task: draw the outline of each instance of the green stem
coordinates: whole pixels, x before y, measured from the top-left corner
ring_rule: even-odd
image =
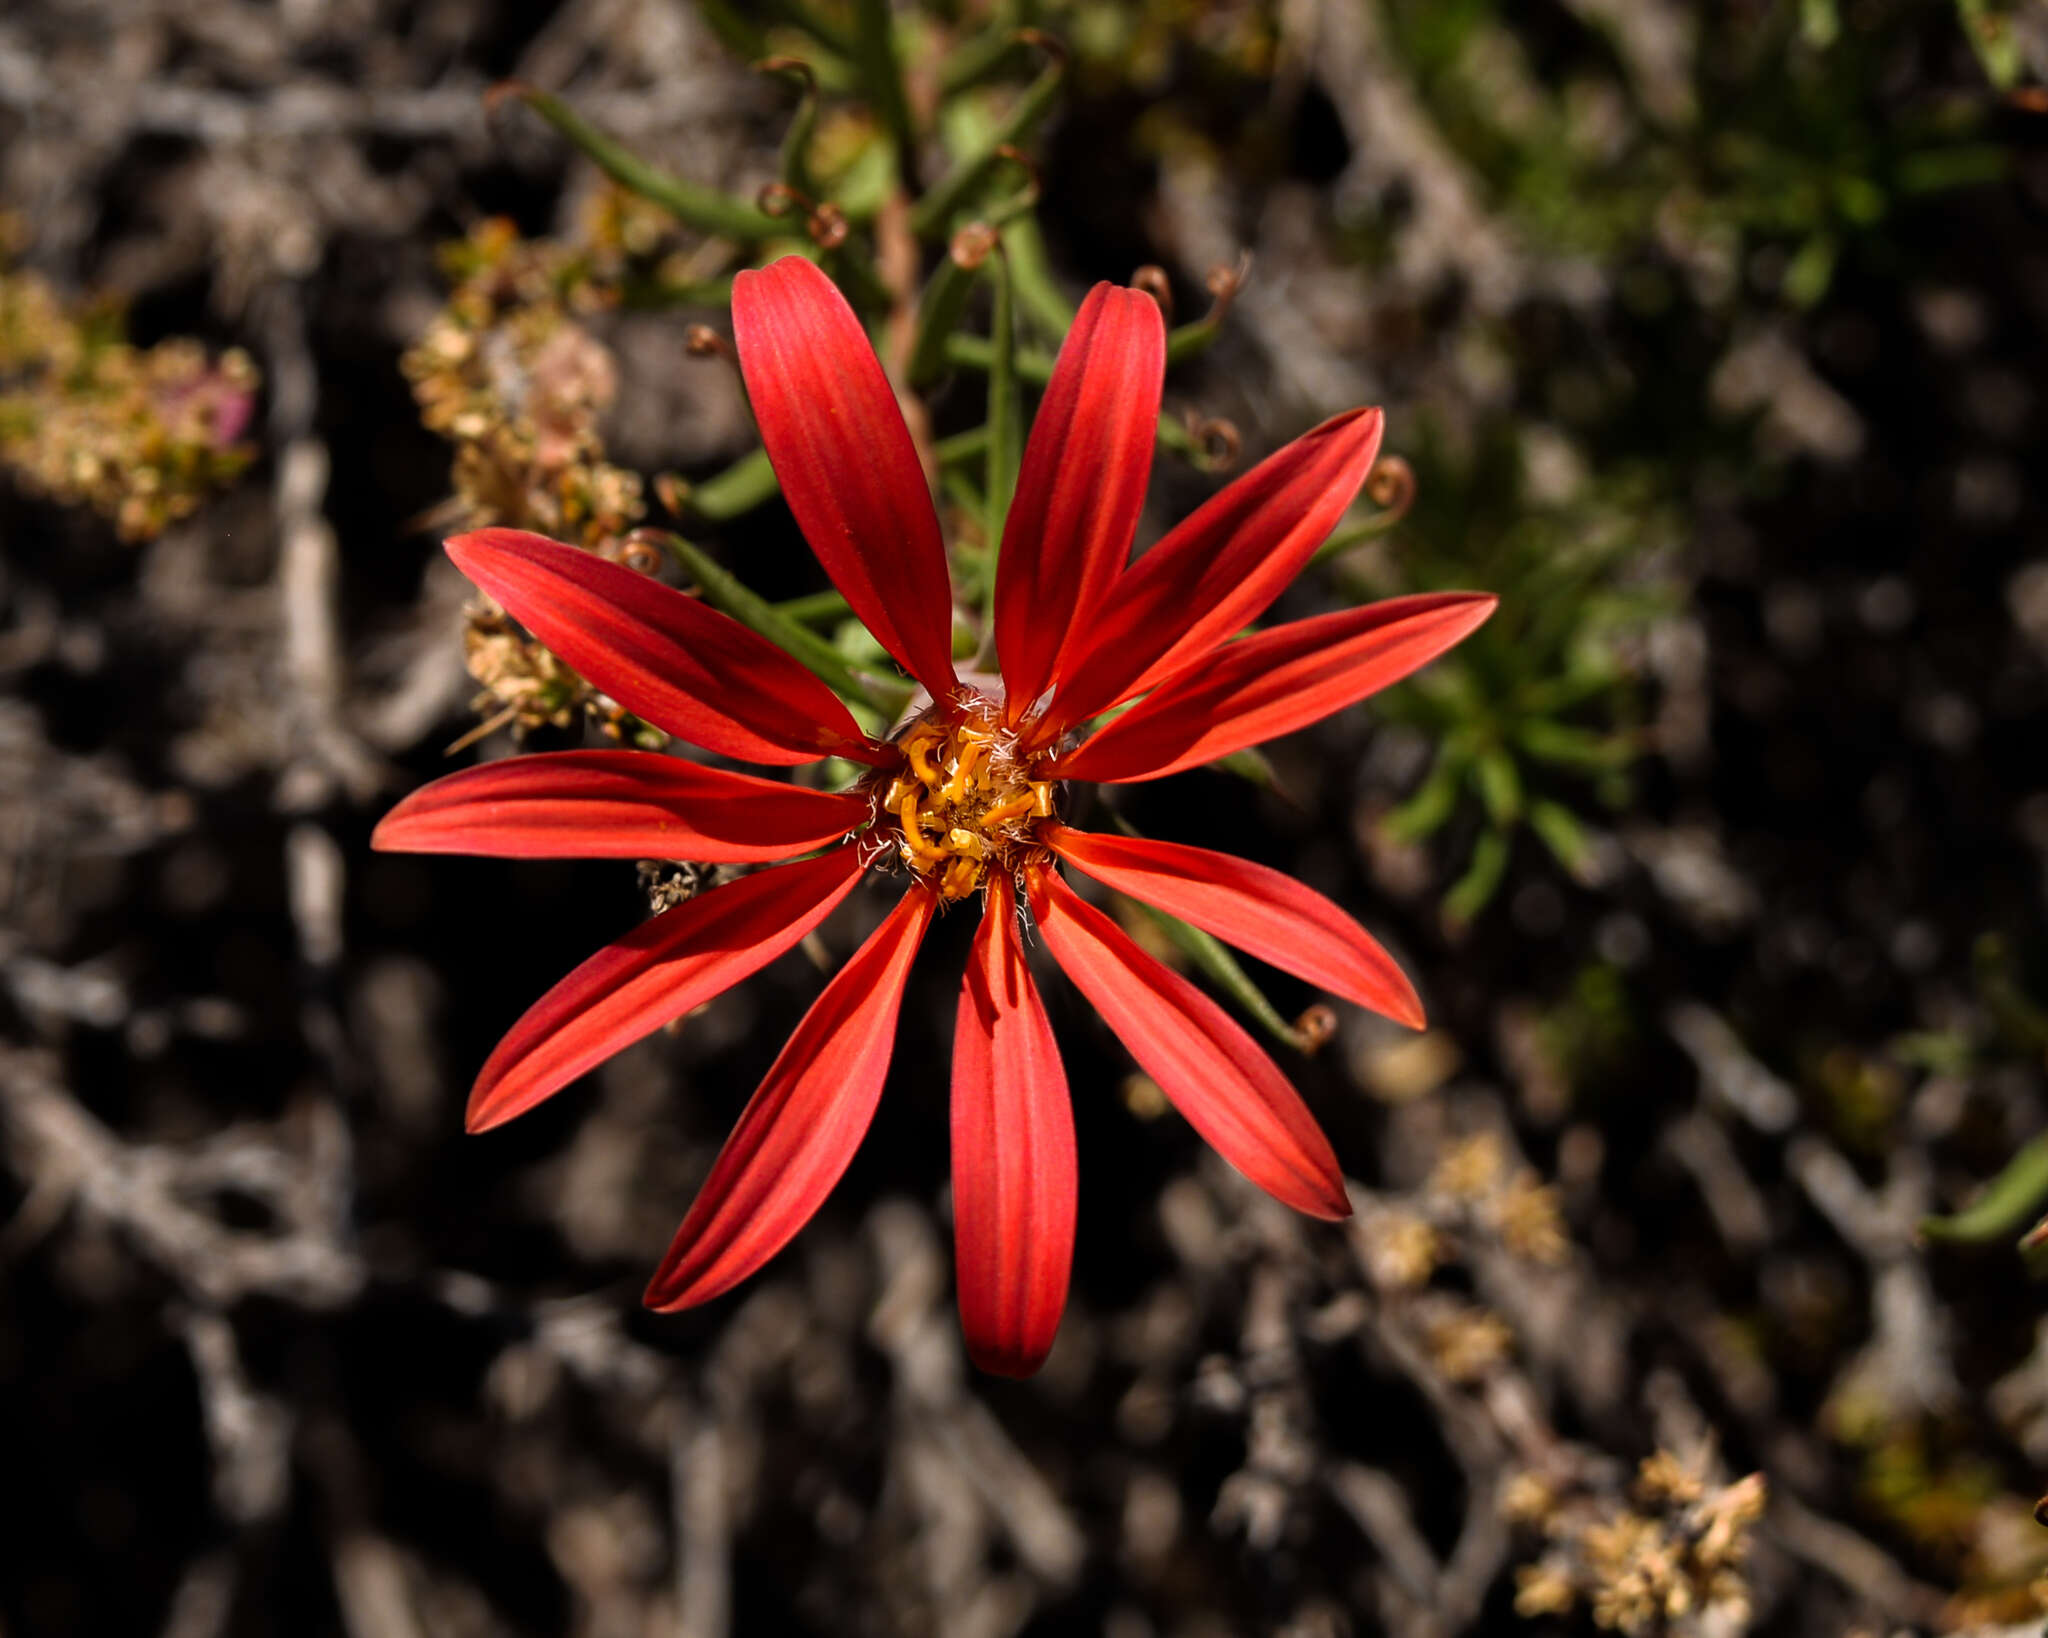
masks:
[[[1050,338],[1063,338],[1072,326],[1076,311],[1058,286],[1038,223],[1034,217],[1023,216],[1004,229],[1004,242],[1012,263],[1020,310],[1032,326]]]
[[[913,387],[924,387],[940,377],[947,364],[947,344],[955,334],[974,282],[975,270],[961,265],[950,252],[944,256],[924,288],[918,307],[918,324],[909,367],[909,380]]]
[[[1405,510],[1384,512],[1348,529],[1334,534],[1310,556],[1307,567],[1317,565],[1357,546],[1391,533],[1407,514]]]
[[[699,484],[687,487],[684,500],[692,515],[707,522],[726,522],[764,504],[779,492],[779,484],[764,448],[741,458],[723,471]]]
[[[1050,60],[1003,118],[974,150],[961,158],[943,178],[923,195],[911,213],[911,227],[919,238],[930,239],[944,230],[955,210],[962,207],[996,161],[1002,147],[1018,145],[1049,112],[1066,74],[1065,52],[1044,35],[1030,37],[1050,51]]]
[[[934,452],[942,466],[955,465],[982,455],[988,444],[988,428],[984,425],[938,440],[934,446]]]
[[[834,646],[766,601],[697,546],[674,533],[656,532],[699,588],[704,601],[775,644],[841,694],[892,720],[909,694],[908,687],[892,688],[855,670]]]
[[[1003,6],[995,23],[953,50],[942,62],[939,79],[942,98],[949,99],[974,86],[995,72],[1020,44],[1012,19],[1013,7]]]
[[[985,532],[989,556],[985,577],[991,603],[996,575],[996,559],[1019,468],[1021,407],[1013,366],[1015,350],[1014,297],[1007,257],[999,249],[988,265],[995,285],[988,387]],[[985,616],[992,621],[992,609],[985,609]]]
[[[773,605],[779,614],[800,624],[808,626],[848,618],[851,613],[850,607],[842,594],[836,591],[825,591],[782,601]]]
[[[913,175],[916,156],[916,136],[895,47],[890,0],[854,0],[856,61],[873,103],[896,146],[899,168],[907,179]]]
[[[758,65],[764,71],[785,75],[801,87],[801,96],[781,145],[779,156],[779,174],[786,185],[808,198],[816,198],[818,190],[809,166],[809,150],[819,111],[816,76],[808,65],[796,58],[775,58]]]
[[[764,38],[759,29],[749,21],[727,0],[696,0],[697,9],[712,33],[726,49],[744,60],[752,60],[764,55],[766,48]]]

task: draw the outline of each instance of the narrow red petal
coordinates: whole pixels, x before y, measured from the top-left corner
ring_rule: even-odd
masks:
[[[487,1130],[525,1112],[619,1050],[731,987],[797,943],[845,897],[861,874],[858,848],[845,847],[809,860],[760,872],[700,895],[657,916],[589,958],[537,1001],[515,1024],[484,1064],[471,1093],[466,1121],[471,1132]]]
[[[1056,765],[1060,777],[1107,783],[1152,779],[1207,762],[1306,726],[1411,674],[1459,642],[1489,617],[1498,600],[1486,593],[1441,593],[1385,600],[1361,608],[1299,621],[1231,643],[1160,686],[1151,695],[1108,723]]]
[[[951,1131],[957,1280],[961,1318],[969,1355],[980,1369],[1004,1376],[1029,1376],[1042,1365],[1053,1344],[1066,1300],[1075,1231],[1077,1176],[1074,1127],[1066,1079],[1046,1012],[1030,977],[1018,933],[1014,891],[1007,876],[997,873],[974,941],[958,1008],[952,1070]]]
[[[1347,509],[1375,460],[1384,426],[1380,410],[1362,408],[1331,419],[1295,440],[1217,494],[1138,559],[1117,582],[1089,633],[1087,649],[1062,656],[1059,687],[1047,717],[1049,727],[1072,727],[1155,684],[1254,621],[1295,577]]]
[[[645,1293],[646,1305],[669,1312],[711,1299],[740,1282],[778,1252],[808,1221],[844,1172],[869,1125],[887,1073],[907,973],[937,901],[930,892],[913,889],[826,988],[798,1027],[739,1119]]]
[[[1350,1208],[1340,1170],[1327,1140],[1293,1087],[1246,1033],[1195,986],[1145,953],[1105,915],[1079,899],[1052,869],[1041,867],[1026,873],[1032,909],[1047,946],[1062,968],[1110,1025],[1140,1066],[1210,1145],[1257,1186],[1296,1210],[1329,1220],[1349,1216]]]
[[[1085,630],[1130,553],[1150,474],[1165,367],[1165,329],[1157,302],[1142,292],[1101,283],[1089,293],[1068,333],[1030,433],[1002,541],[995,600],[996,644],[1012,722],[1022,717],[1051,683],[1063,645]]]
[[[766,639],[682,593],[592,554],[524,531],[494,528],[452,537],[445,546],[458,568],[593,685],[648,722],[708,750],[746,761],[789,766],[834,754],[875,762],[886,758],[826,685]]]
[[[1232,856],[1180,844],[1078,831],[1056,825],[1041,828],[1040,838],[1063,859],[1113,889],[1151,905],[1342,998],[1418,1029],[1425,1021],[1419,997],[1390,955],[1334,902],[1281,872]]]
[[[871,809],[866,799],[851,793],[825,793],[645,751],[594,750],[521,755],[455,772],[410,793],[385,815],[370,839],[375,850],[523,858],[677,859],[704,862],[761,862],[786,858],[835,841],[865,822]]]
[[[952,602],[944,550],[929,488],[894,393],[857,317],[830,279],[808,260],[792,256],[734,278],[733,315],[736,349],[761,435],[791,511],[824,568],[868,630],[938,699],[958,687],[951,657]]]

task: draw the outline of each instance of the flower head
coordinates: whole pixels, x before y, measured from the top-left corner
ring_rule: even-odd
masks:
[[[376,846],[413,851],[778,864],[668,908],[575,969],[517,1022],[479,1073],[467,1119],[479,1131],[521,1114],[613,1053],[755,972],[804,937],[871,872],[901,884],[901,901],[813,1004],[742,1115],[648,1289],[650,1306],[681,1309],[726,1291],[779,1251],[810,1217],[850,1162],[880,1097],[909,966],[936,911],[978,895],[984,906],[958,1005],[950,1128],[960,1308],[970,1353],[986,1370],[1025,1375],[1044,1361],[1065,1303],[1075,1223],[1075,1138],[1062,1064],[1023,950],[1019,912],[1161,1090],[1227,1160],[1284,1204],[1332,1220],[1350,1211],[1336,1157],[1297,1092],[1246,1032],[1197,987],[1147,954],[1064,880],[1075,869],[1358,1005],[1419,1026],[1419,999],[1387,953],[1331,900],[1268,868],[1191,846],[1073,830],[1059,816],[1065,784],[1156,779],[1302,727],[1412,672],[1482,623],[1494,600],[1465,592],[1402,598],[1237,637],[1282,591],[1349,505],[1376,457],[1382,417],[1372,409],[1340,415],[1277,452],[1128,564],[1146,486],[1164,371],[1164,325],[1151,297],[1105,284],[1090,293],[1062,350],[1031,433],[1001,545],[993,618],[1000,684],[963,682],[952,662],[953,607],[943,542],[922,469],[886,378],[854,314],[822,272],[794,257],[734,281],[736,346],[765,444],[797,523],[853,610],[929,700],[890,740],[869,736],[827,686],[768,641],[690,598],[590,554],[513,530],[480,530],[447,543],[458,567],[592,684],[653,725],[722,756],[783,767],[840,755],[870,769],[848,790],[828,793],[641,751],[584,751],[523,755],[440,779],[401,802],[378,828]]]

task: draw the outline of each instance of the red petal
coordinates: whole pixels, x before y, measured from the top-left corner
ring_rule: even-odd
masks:
[[[376,850],[527,858],[685,859],[702,862],[759,862],[786,858],[837,840],[866,821],[871,807],[865,798],[849,793],[827,793],[701,765],[680,758],[630,750],[596,750],[521,755],[456,772],[411,793],[387,813],[372,835]]]
[[[1242,859],[1186,845],[1077,831],[1056,825],[1041,828],[1040,837],[1060,857],[1111,888],[1154,906],[1336,995],[1417,1029],[1425,1024],[1421,1004],[1411,985],[1385,950],[1334,902],[1282,873]]]
[[[589,553],[524,531],[490,528],[450,538],[445,547],[458,568],[593,685],[651,724],[707,749],[742,760],[787,766],[837,754],[873,762],[888,755],[864,736],[845,706],[824,683],[767,640],[693,598]]]
[[[1060,661],[1061,682],[1048,716],[1049,727],[1071,727],[1154,685],[1255,620],[1289,584],[1346,510],[1377,456],[1384,420],[1379,409],[1362,409],[1336,417],[1290,443],[1217,494],[1138,559],[1117,582],[1082,650],[1070,650]]]
[[[810,860],[757,873],[701,895],[658,915],[589,958],[537,1001],[515,1024],[486,1061],[471,1092],[466,1123],[472,1132],[484,1131],[523,1113],[619,1050],[731,987],[794,945],[844,898],[861,874],[858,848],[844,847]]]
[[[739,360],[765,446],[791,511],[823,566],[863,624],[937,699],[958,688],[951,658],[952,606],[947,564],[928,485],[893,391],[857,317],[829,278],[807,260],[790,255],[762,270],[740,272],[733,283],[733,322]]]
[[[1158,778],[1302,728],[1405,677],[1455,645],[1488,618],[1498,601],[1486,593],[1441,593],[1385,600],[1365,607],[1293,623],[1229,644],[1158,688],[1056,764],[1058,777],[1112,783]]]
[[[869,1126],[889,1065],[896,1023],[908,970],[937,901],[928,891],[912,890],[839,973],[808,1012],[740,1117],[644,1295],[647,1306],[672,1311],[711,1299],[747,1277],[783,1247],[808,1221],[842,1174]]]
[[[1210,1145],[1245,1176],[1281,1202],[1312,1216],[1335,1220],[1351,1213],[1342,1177],[1327,1140],[1293,1087],[1247,1034],[1192,984],[1145,953],[1107,917],[1079,899],[1052,869],[1041,867],[1026,872],[1032,909],[1047,946],[1066,973],[1106,1020],[1138,1063]]]
[[[1165,366],[1165,330],[1157,302],[1140,291],[1101,283],[1090,292],[1068,334],[1031,430],[1003,537],[995,598],[996,640],[1011,721],[1021,718],[1051,682],[1063,644],[1085,630],[1129,555],[1149,480]]]
[[[952,1074],[951,1129],[957,1279],[962,1323],[970,1356],[983,1371],[1020,1378],[1035,1373],[1049,1353],[1065,1306],[1075,1231],[1077,1177],[1073,1120],[1064,1073],[1050,1025],[1023,958],[1011,881],[997,872],[973,945],[957,1015]]]

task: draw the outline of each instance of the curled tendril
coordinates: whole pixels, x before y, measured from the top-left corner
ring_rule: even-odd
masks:
[[[1252,263],[1249,251],[1241,253],[1235,264],[1219,264],[1211,268],[1204,283],[1213,303],[1204,321],[1212,325],[1220,324],[1248,280]]]
[[[1191,409],[1187,416],[1187,429],[1201,455],[1204,469],[1214,472],[1228,471],[1236,465],[1242,451],[1242,435],[1233,422],[1221,417],[1206,417]]]
[[[524,82],[508,78],[493,84],[483,92],[481,100],[486,116],[495,116],[506,102],[525,99],[533,94],[533,88]]]
[[[815,94],[817,87],[815,75],[809,63],[802,59],[790,56],[772,56],[758,60],[752,66],[756,72],[766,75],[788,75],[800,82],[803,92],[808,95]]]
[[[1017,42],[1030,46],[1043,52],[1063,68],[1071,62],[1071,55],[1065,43],[1057,37],[1031,27],[1017,29],[1013,37]]]
[[[731,359],[733,355],[730,343],[720,332],[703,323],[690,323],[684,329],[684,348],[689,356],[697,358],[722,358]]]
[[[1025,173],[1026,187],[1035,197],[1041,186],[1042,178],[1038,163],[1034,156],[1016,145],[1005,143],[997,146],[994,152],[996,157],[1015,165]]]
[[[848,221],[843,211],[837,205],[827,202],[818,205],[810,211],[806,221],[806,233],[819,248],[828,251],[836,249],[845,243],[850,230]]]
[[[635,572],[652,577],[659,575],[667,560],[667,555],[659,546],[636,532],[627,536],[619,547],[618,560],[622,565]]]
[[[1378,459],[1367,477],[1364,488],[1369,499],[1392,516],[1388,521],[1404,516],[1413,504],[1417,494],[1418,484],[1412,467],[1402,456],[1387,453]]]
[[[1293,1024],[1293,1033],[1298,1047],[1304,1054],[1314,1055],[1336,1035],[1339,1020],[1333,1009],[1326,1004],[1316,1003],[1305,1010]]]
[[[655,475],[652,481],[653,492],[660,505],[672,516],[681,517],[685,509],[690,486],[682,476],[672,471],[665,471]]]
[[[763,214],[776,219],[786,218],[798,210],[809,213],[817,209],[813,201],[786,182],[776,181],[765,184],[756,196],[757,207]]]
[[[1174,313],[1174,303],[1170,280],[1164,268],[1154,264],[1145,264],[1136,269],[1131,276],[1130,286],[1151,296],[1159,306],[1166,322],[1171,325]]]
[[[953,235],[949,248],[949,255],[954,264],[964,271],[972,272],[979,269],[994,251],[999,241],[997,230],[986,222],[976,221],[965,225]]]

